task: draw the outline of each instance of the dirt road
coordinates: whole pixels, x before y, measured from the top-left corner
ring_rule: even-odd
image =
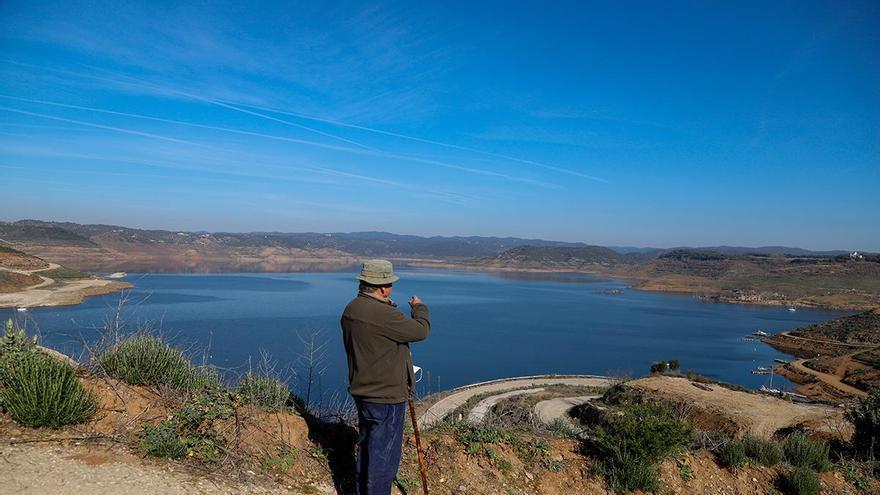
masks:
[[[590,375],[543,375],[537,376],[503,379],[479,383],[452,390],[450,393],[432,405],[423,413],[419,417],[418,421],[420,426],[427,429],[439,423],[456,409],[464,405],[470,399],[479,395],[496,392],[501,393],[513,390],[546,385],[568,385],[594,387],[607,387],[611,385],[611,380],[606,377]]]
[[[858,397],[866,397],[868,394],[864,391],[842,382],[841,377],[825,373],[809,368],[804,365],[806,359],[800,359],[789,363],[785,366],[789,366],[798,372],[811,375],[820,381],[846,394]]]
[[[600,395],[591,395],[587,396],[561,397],[542,401],[536,404],[534,409],[539,420],[548,425],[560,419],[567,419],[567,415],[570,410],[575,407],[601,397]]]

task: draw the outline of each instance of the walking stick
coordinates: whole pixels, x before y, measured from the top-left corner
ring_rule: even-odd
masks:
[[[428,495],[428,488],[425,464],[424,465],[423,455],[421,447],[420,438],[412,392],[410,391],[408,397],[408,401],[411,414],[412,423],[416,445],[419,468],[423,490],[424,495]]]

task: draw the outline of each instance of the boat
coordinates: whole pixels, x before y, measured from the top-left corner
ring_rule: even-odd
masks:
[[[790,307],[789,306],[788,311],[793,312],[797,311],[795,307]]]
[[[765,393],[778,394],[783,394],[783,392],[778,389],[771,388],[764,385],[760,385],[762,386],[758,390]]]
[[[21,307],[15,309],[19,312],[27,312],[28,310],[27,308]]]
[[[770,335],[766,332],[762,330],[758,330],[754,332],[753,333],[752,335],[760,337],[765,337]]]
[[[772,369],[767,367],[757,367],[751,371],[752,374],[756,374],[761,375],[770,374],[772,373]]]
[[[788,364],[789,362],[789,361],[779,358],[775,358],[774,361],[781,364]]]

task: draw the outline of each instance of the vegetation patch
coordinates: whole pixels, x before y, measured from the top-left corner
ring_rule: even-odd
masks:
[[[97,362],[105,373],[132,385],[166,386],[181,390],[194,390],[219,387],[221,380],[215,368],[194,366],[181,350],[169,345],[159,337],[145,334],[136,334],[121,341],[106,351],[98,355]]]
[[[250,372],[243,376],[239,382],[237,389],[238,394],[246,401],[264,409],[276,411],[284,408],[290,398],[291,392],[288,386],[282,381],[276,378],[266,375],[250,373]]]
[[[752,436],[748,436],[743,439],[742,443],[746,455],[757,464],[765,466],[774,466],[780,463],[784,460],[784,455],[782,447],[776,442],[771,440],[764,440]]]
[[[721,447],[720,451],[718,453],[719,462],[724,466],[733,469],[739,468],[748,462],[748,457],[744,446],[742,442],[732,441]]]
[[[783,477],[780,484],[783,491],[789,495],[819,495],[821,487],[819,480],[815,473],[808,468],[804,467],[798,467]]]
[[[659,488],[659,480],[657,476],[657,468],[660,461],[685,447],[690,440],[692,430],[689,424],[676,418],[668,407],[658,404],[633,404],[622,407],[619,414],[609,414],[597,425],[591,428],[583,449],[589,454],[595,455],[600,470],[613,490],[620,491],[644,490],[653,492]]]
[[[91,278],[91,275],[80,271],[61,266],[60,267],[38,272],[39,275],[56,280],[73,279],[84,279]]]
[[[70,366],[36,350],[36,338],[27,336],[23,330],[15,326],[12,320],[8,320],[0,344],[0,404],[16,422],[31,427],[44,427],[57,428],[64,425],[80,423],[89,419],[97,409],[96,398],[84,388],[77,378],[74,371]]]
[[[802,434],[793,434],[786,439],[783,445],[785,457],[793,466],[811,469],[821,472],[829,471],[832,467],[829,457],[829,446],[825,443],[813,440]]]

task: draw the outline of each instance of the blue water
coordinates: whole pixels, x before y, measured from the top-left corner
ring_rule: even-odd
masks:
[[[755,388],[766,383],[768,376],[751,375],[750,370],[786,356],[759,342],[741,338],[759,328],[772,333],[838,317],[844,312],[804,309],[793,312],[780,308],[701,302],[692,297],[628,290],[626,281],[594,278],[580,275],[500,275],[448,271],[404,270],[392,296],[405,308],[409,295],[418,294],[431,309],[433,328],[429,340],[412,345],[415,362],[426,370],[420,392],[425,393],[494,378],[549,373],[617,374],[646,375],[652,361],[677,358],[684,368],[721,380]],[[299,337],[318,331],[326,345],[325,370],[319,386],[321,398],[345,391],[347,374],[339,326],[339,314],[357,289],[353,274],[327,273],[284,274],[164,275],[156,274],[132,275],[125,279],[135,285],[122,312],[129,328],[148,325],[193,352],[205,351],[209,361],[235,375],[256,361],[262,350],[268,352],[295,389],[303,388],[303,368],[296,363],[303,346]],[[84,343],[94,341],[115,307],[119,294],[91,298],[79,306],[33,309],[26,313],[0,309],[0,318],[16,317],[32,331],[38,331],[43,343],[79,357]],[[775,376],[774,386],[792,387],[786,380]],[[608,289],[625,289],[621,295],[602,294]]]

